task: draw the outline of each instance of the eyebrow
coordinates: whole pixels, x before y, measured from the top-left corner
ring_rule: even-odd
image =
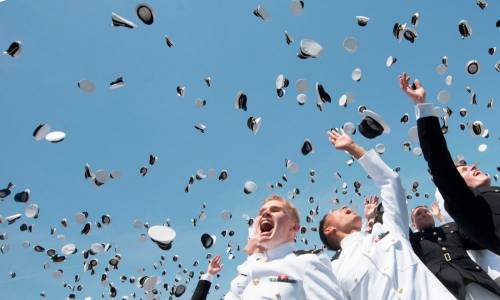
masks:
[[[284,208],[280,206],[276,205],[273,205],[268,207],[270,209],[268,210],[275,211],[277,210],[275,209],[281,210],[285,209]],[[266,208],[267,207],[264,207],[260,209],[258,214],[260,215]]]

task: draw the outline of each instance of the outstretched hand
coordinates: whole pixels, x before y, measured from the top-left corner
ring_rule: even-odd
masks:
[[[376,215],[379,200],[378,196],[374,195],[372,195],[365,198],[364,203],[365,207],[364,208],[364,214],[366,219],[369,220],[373,219]]]
[[[425,101],[426,95],[425,90],[418,79],[417,78],[411,86],[409,82],[410,78],[407,73],[402,73],[404,74],[399,75],[400,88],[405,92],[408,97],[410,97],[415,104],[421,103],[425,103]]]
[[[330,142],[334,145],[336,149],[347,151],[349,150],[354,143],[351,137],[348,135],[344,133],[340,134],[336,131],[333,130],[328,132],[328,137]]]
[[[223,265],[221,262],[221,257],[220,255],[216,255],[210,262],[208,268],[207,273],[213,276],[214,276],[222,270],[223,266]]]

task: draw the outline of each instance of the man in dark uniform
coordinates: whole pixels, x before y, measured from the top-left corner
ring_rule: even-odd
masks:
[[[468,255],[466,250],[473,249],[484,249],[473,241],[458,228],[456,223],[448,223],[435,228],[435,222],[431,211],[424,206],[417,206],[412,212],[411,216],[413,229],[418,230],[416,233],[410,232],[410,241],[415,252],[431,271],[448,289],[455,296],[460,300],[465,299],[467,294],[474,296],[477,295],[476,290],[482,290],[478,293],[483,297],[476,299],[500,299],[500,288]],[[486,292],[486,296],[482,296]]]
[[[425,91],[419,81],[415,80],[413,85],[409,85],[409,78],[405,73],[400,76],[400,86],[416,105],[417,123],[419,139],[423,154],[427,162],[435,184],[445,201],[445,209],[455,221],[461,230],[482,247],[500,255],[500,187],[491,186],[491,181],[489,176],[479,170],[475,165],[455,166],[448,149],[437,117],[433,115],[433,107],[431,103],[425,103]]]
[[[486,248],[495,252],[500,249],[499,239],[495,232],[495,210],[500,212],[494,205],[488,205],[487,198],[476,189],[481,189],[490,185],[490,179],[472,165],[463,169],[457,169],[449,153],[440,127],[438,118],[434,116],[432,104],[425,103],[425,91],[418,80],[410,87],[408,75],[402,74],[400,78],[400,86],[405,92],[417,105],[416,109],[418,130],[421,147],[436,185],[445,199],[445,206],[450,215],[455,219],[456,223],[448,223],[436,228],[431,212],[425,206],[418,206],[412,212],[411,217],[414,229],[418,230],[417,234],[410,232],[410,238],[414,251],[427,266],[455,296],[462,300],[466,297],[474,299],[500,299],[500,287],[468,256],[466,249],[482,249]],[[497,192],[498,205],[500,204],[500,196]]]

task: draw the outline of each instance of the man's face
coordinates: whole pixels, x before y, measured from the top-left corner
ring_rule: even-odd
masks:
[[[260,209],[256,219],[257,223],[256,230],[256,235],[259,239],[259,244],[268,249],[272,249],[284,243],[289,242],[294,240],[296,234],[299,229],[299,225],[287,212],[285,203],[281,201],[274,200],[266,202]]]
[[[432,214],[430,210],[425,207],[422,206],[415,209],[412,214],[413,220],[413,225],[414,229],[421,230],[427,229],[435,226],[435,222]]]
[[[340,232],[348,234],[354,231],[361,231],[361,217],[355,212],[350,208],[344,205],[344,207],[332,211],[327,217],[327,224],[326,228],[331,227],[335,228],[336,232]],[[329,231],[327,230],[325,233]]]
[[[476,165],[472,165],[468,166],[461,166],[457,167],[457,169],[460,174],[464,179],[468,187],[473,188],[477,188],[483,186],[489,186],[490,184],[490,178],[484,173],[477,169]]]

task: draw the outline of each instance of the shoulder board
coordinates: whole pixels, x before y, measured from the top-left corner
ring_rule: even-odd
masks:
[[[294,254],[298,256],[306,254],[319,254],[323,252],[323,249],[312,249],[310,250],[300,250],[294,251]]]

